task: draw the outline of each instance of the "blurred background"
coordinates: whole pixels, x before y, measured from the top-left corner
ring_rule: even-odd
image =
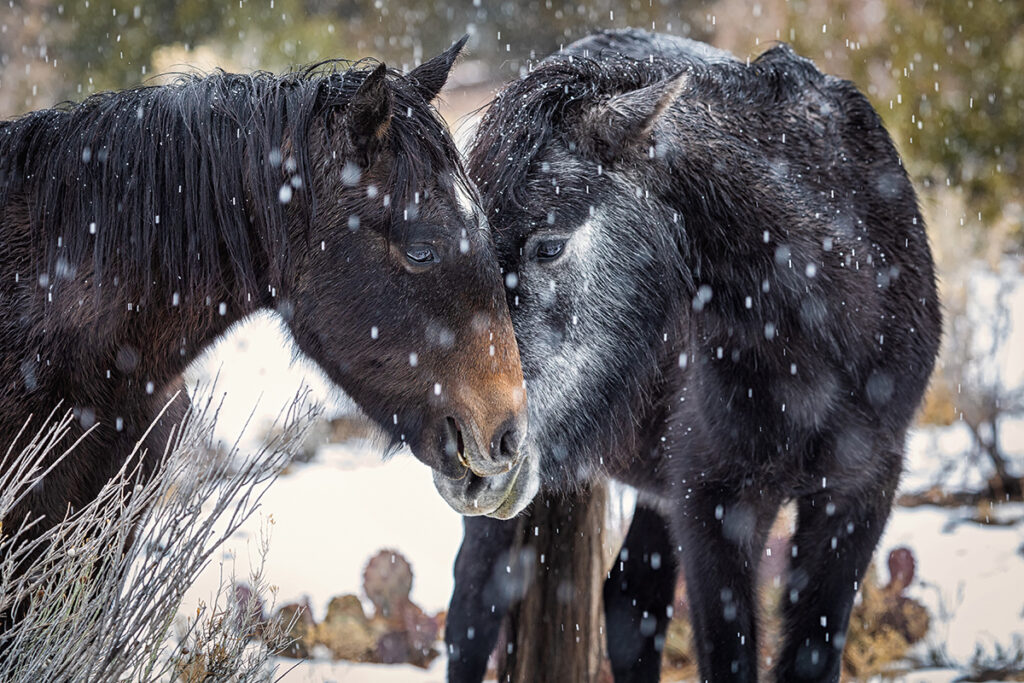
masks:
[[[519,77],[535,61],[598,28],[639,27],[700,39],[751,60],[778,40],[788,42],[823,70],[854,81],[880,112],[917,186],[938,263],[946,323],[942,356],[910,447],[900,503],[877,557],[893,572],[859,607],[904,613],[909,598],[929,615],[922,630],[888,628],[864,635],[861,660],[848,664],[847,674],[864,678],[883,673],[912,680],[1024,680],[1024,508],[1020,503],[1024,458],[1024,2],[1009,0],[668,1],[448,0],[13,0],[0,6],[0,116],[9,117],[103,90],[166,82],[173,72],[214,69],[275,71],[330,58],[373,57],[407,71],[468,33],[471,38],[439,107],[462,141],[472,129],[476,113],[503,83]],[[307,599],[313,620],[322,621],[331,595],[355,593],[372,616],[367,559],[382,546],[396,548],[411,560],[412,600],[433,616],[444,608],[451,585],[450,568],[462,532],[459,518],[434,494],[427,471],[404,453],[383,466],[357,414],[294,352],[269,315],[240,328],[190,371],[194,382],[220,373],[220,387],[237,398],[224,410],[223,434],[236,435],[258,395],[266,395],[255,416],[273,415],[301,383],[313,384],[315,397],[330,405],[333,419],[316,432],[309,463],[297,463],[269,493],[260,525],[275,525],[266,571],[283,602]],[[304,654],[321,663],[292,670],[287,680],[443,680],[443,657],[383,673],[372,665],[338,664],[339,652],[313,638]],[[628,523],[632,499],[628,490],[613,490],[612,525]],[[254,525],[221,559],[248,562],[247,541],[260,533]],[[665,680],[684,680],[693,672],[682,646]],[[911,551],[910,585],[899,585],[906,577],[904,548]],[[350,659],[369,659],[372,643]],[[874,656],[891,645],[893,657]]]

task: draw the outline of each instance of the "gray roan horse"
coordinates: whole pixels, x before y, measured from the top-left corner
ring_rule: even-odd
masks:
[[[608,641],[616,680],[656,681],[677,563],[684,573],[702,681],[757,681],[758,639],[754,577],[768,530],[783,502],[794,500],[798,514],[783,605],[785,641],[773,664],[777,682],[837,681],[852,602],[888,516],[901,471],[905,434],[930,377],[942,324],[929,246],[913,188],[877,113],[851,83],[824,74],[782,44],[748,64],[700,43],[636,31],[598,33],[545,60],[498,95],[479,127],[468,170],[479,187],[509,288],[507,293],[529,393],[530,429],[527,452],[548,491],[566,490],[592,477],[609,475],[635,486],[655,505],[639,510],[626,543],[635,547],[612,572],[605,589]],[[446,631],[452,681],[479,680],[508,602],[499,585],[512,524],[476,516],[468,519]],[[641,561],[660,553],[662,563]]]
[[[0,453],[18,449],[17,433],[33,434],[58,403],[74,409],[78,420],[58,452],[94,425],[86,440],[2,522],[5,535],[41,517],[28,536],[34,536],[96,496],[155,418],[187,365],[235,323],[264,308],[280,312],[299,346],[383,428],[430,467],[447,499],[456,509],[501,514],[508,490],[529,479],[514,464],[525,432],[526,408],[520,363],[492,244],[477,209],[471,216],[460,199],[469,189],[454,142],[431,104],[466,39],[406,75],[369,63],[329,62],[281,77],[265,73],[184,78],[176,84],[94,95],[83,102],[35,112],[0,125]],[[150,470],[164,448],[174,413],[145,440]]]

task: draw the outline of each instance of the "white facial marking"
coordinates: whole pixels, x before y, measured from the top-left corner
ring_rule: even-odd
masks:
[[[530,315],[523,321],[524,337],[533,340],[537,354],[530,354],[536,367],[527,383],[532,425],[534,420],[542,421],[544,415],[565,414],[567,406],[581,398],[585,369],[595,352],[596,340],[567,329],[563,335],[549,329],[531,331],[530,327],[547,326],[538,315]],[[555,262],[548,264],[532,262],[528,265],[534,296],[533,300],[538,307],[549,308],[557,305],[556,292],[564,287],[570,292],[583,292],[589,290],[591,282],[597,277],[594,267],[593,251],[600,241],[602,216],[598,214],[587,218],[566,243],[563,255]],[[578,326],[587,327],[579,314],[573,314]]]

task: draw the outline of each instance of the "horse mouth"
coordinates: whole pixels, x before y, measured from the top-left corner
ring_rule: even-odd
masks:
[[[464,432],[456,418],[450,416],[445,419],[444,428],[441,437],[442,451],[446,459],[451,462],[457,462],[461,468],[460,476],[447,475],[452,479],[461,480],[470,473],[480,477],[490,477],[503,475],[517,467],[522,458],[518,457],[506,462],[493,462],[482,456],[471,457],[468,453]],[[473,443],[479,443],[478,437]]]
[[[436,471],[434,473],[435,486],[442,497],[455,511],[465,516],[486,516],[499,519],[509,519],[521,512],[532,500],[539,488],[539,479],[529,457],[521,457],[504,473],[486,477],[480,477],[467,471],[467,476],[460,479],[451,479]]]
[[[512,476],[512,480],[508,486],[505,496],[499,504],[497,508],[484,515],[488,517],[505,520],[514,517],[528,505],[536,494],[536,489],[524,496],[530,484],[525,487],[516,488],[520,481],[520,475],[527,458],[520,458],[515,464],[509,467],[514,469]]]

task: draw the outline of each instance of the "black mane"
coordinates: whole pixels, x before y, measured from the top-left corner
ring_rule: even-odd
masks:
[[[529,203],[522,180],[539,150],[556,135],[565,136],[571,129],[571,117],[588,105],[596,104],[610,97],[642,88],[687,71],[689,78],[687,96],[713,100],[727,93],[742,92],[753,112],[778,99],[797,84],[818,81],[825,78],[810,62],[798,56],[785,44],[764,52],[749,66],[741,62],[707,61],[701,55],[682,52],[669,58],[661,54],[641,58],[604,50],[598,59],[578,53],[560,53],[545,59],[524,78],[509,85],[489,104],[478,128],[469,157],[468,169],[482,196],[489,199],[487,214],[505,207],[519,209]]]
[[[277,282],[289,263],[281,186],[290,186],[294,203],[313,220],[317,198],[308,196],[311,158],[307,136],[316,120],[329,124],[332,112],[345,106],[376,63],[333,60],[283,75],[260,72],[244,75],[217,72],[203,76],[182,76],[173,84],[97,94],[78,104],[68,103],[0,124],[0,210],[10,210],[10,201],[23,198],[29,212],[38,252],[47,255],[37,266],[52,281],[83,267],[92,269],[94,283],[105,284],[114,277],[150,286],[157,273],[168,283],[206,289],[228,276],[244,290],[254,290],[258,269],[268,268],[271,282]],[[392,209],[400,211],[428,178],[446,173],[461,178],[457,152],[444,134],[440,117],[408,80],[392,70],[389,78],[397,111],[387,134],[397,159],[391,171]],[[265,264],[257,248],[274,256]]]

